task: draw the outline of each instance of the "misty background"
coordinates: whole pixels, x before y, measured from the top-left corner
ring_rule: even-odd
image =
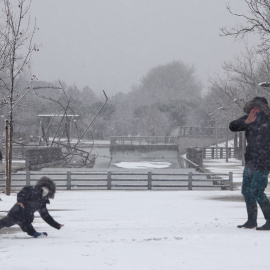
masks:
[[[79,115],[76,123],[79,137],[95,117],[105,100],[104,91],[110,99],[91,126],[90,132],[85,135],[85,139],[109,140],[111,136],[176,136],[180,126],[207,127],[228,127],[228,122],[243,114],[243,104],[257,95],[268,95],[268,91],[257,86],[259,82],[269,80],[269,50],[258,50],[261,36],[258,31],[235,39],[232,35],[225,37],[221,27],[232,27],[246,23],[246,18],[232,15],[227,8],[228,4],[234,13],[251,14],[246,1],[180,0],[110,0],[46,1],[36,0],[31,2],[28,14],[31,23],[29,29],[36,23],[33,39],[20,34],[12,40],[21,39],[20,50],[31,53],[31,59],[27,61],[27,68],[17,70],[20,77],[14,77],[12,83],[14,88],[10,97],[4,92],[8,89],[9,77],[2,84],[4,94],[2,114],[4,118],[10,115],[7,99],[12,107],[18,98],[22,104],[14,110],[14,132],[16,139],[40,135],[40,120],[37,115],[56,113],[67,101],[72,113]],[[36,45],[27,47],[27,42],[33,40]],[[12,1],[12,7],[15,13],[18,8]],[[4,76],[14,69],[6,72],[3,64]],[[22,94],[22,89],[27,90],[27,95]],[[34,88],[30,91],[29,84]],[[59,80],[62,84],[59,90]]]
[[[36,74],[39,80],[46,81],[62,80],[71,85],[75,85],[80,88],[88,86],[96,92],[105,90],[108,95],[131,91],[133,85],[137,85],[145,74],[153,67],[167,64],[173,61],[180,61],[188,65],[193,65],[197,79],[202,83],[203,91],[206,92],[209,85],[208,78],[215,73],[220,73],[224,61],[233,58],[239,54],[244,45],[229,38],[221,38],[219,28],[226,25],[232,26],[241,20],[230,15],[226,8],[227,0],[126,0],[75,0],[34,0],[30,10],[32,18],[36,18],[39,29],[35,36],[35,42],[42,45],[39,51],[32,59],[32,72]],[[248,10],[244,1],[230,1],[234,10],[241,11]]]

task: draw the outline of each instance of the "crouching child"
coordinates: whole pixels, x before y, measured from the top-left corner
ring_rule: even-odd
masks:
[[[37,181],[35,187],[29,186],[24,187],[17,195],[17,202],[11,209],[8,213],[7,216],[0,220],[0,229],[6,227],[10,227],[16,224],[20,226],[21,229],[29,235],[36,238],[42,236],[47,236],[47,232],[37,232],[32,225],[34,218],[34,212],[38,211],[43,220],[51,226],[57,229],[59,229],[65,225],[63,225],[58,223],[52,218],[47,209],[46,204],[50,204],[49,198],[53,199],[56,191],[56,185],[49,177],[43,177]]]

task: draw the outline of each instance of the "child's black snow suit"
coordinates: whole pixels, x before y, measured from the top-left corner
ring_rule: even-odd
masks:
[[[0,220],[0,228],[8,227],[12,226],[16,224],[20,226],[22,230],[32,237],[36,232],[34,228],[31,223],[33,222],[34,218],[34,212],[38,211],[43,220],[56,229],[60,229],[61,225],[54,220],[49,213],[47,209],[46,204],[50,203],[48,196],[43,197],[42,195],[43,191],[42,187],[38,186],[33,187],[31,186],[27,186],[20,191],[17,196],[17,203],[12,207],[7,216]],[[23,203],[24,208],[18,204],[19,203]]]

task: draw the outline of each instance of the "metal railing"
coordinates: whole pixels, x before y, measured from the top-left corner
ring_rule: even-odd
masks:
[[[219,138],[225,138],[228,130],[227,128],[206,127],[196,127],[180,126],[178,132],[178,136],[181,137],[200,137]]]
[[[110,138],[111,145],[120,145],[118,144],[127,145],[155,145],[159,144],[166,145],[177,145],[178,143],[178,137],[172,136],[114,136]]]
[[[230,158],[234,158],[239,156],[237,155],[239,150],[238,148],[230,147],[204,147],[203,149],[202,147],[203,154],[203,158],[206,159],[223,159],[227,157]]]

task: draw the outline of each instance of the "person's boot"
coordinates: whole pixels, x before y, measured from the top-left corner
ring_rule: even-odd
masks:
[[[247,212],[248,216],[248,218],[247,222],[242,225],[238,225],[237,227],[239,228],[243,228],[252,229],[256,227],[257,227],[257,204],[256,202],[251,204],[246,203]]]
[[[263,226],[255,228],[257,229],[255,230],[270,230],[270,202],[268,201],[269,202],[260,205],[261,209],[266,220],[266,222]]]

